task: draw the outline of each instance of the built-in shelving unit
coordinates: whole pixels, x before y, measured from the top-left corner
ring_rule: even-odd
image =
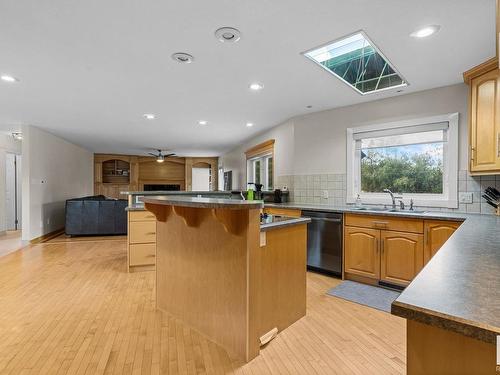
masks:
[[[112,160],[107,160],[102,163],[102,183],[126,184],[130,184],[130,163],[122,160],[114,159]]]

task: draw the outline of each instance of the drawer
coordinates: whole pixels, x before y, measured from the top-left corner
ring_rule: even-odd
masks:
[[[153,244],[134,244],[130,245],[129,250],[129,265],[132,266],[155,265],[156,249],[156,244],[152,243]]]
[[[301,217],[301,210],[297,209],[291,209],[272,207],[266,207],[265,209],[264,207],[264,212],[273,215],[277,215],[293,217]]]
[[[371,215],[367,215],[345,214],[345,226],[352,226],[376,229],[417,233],[423,233],[423,219],[418,219],[404,218],[385,216]]]
[[[156,221],[156,218],[152,212],[145,210],[143,211],[129,211],[129,220],[132,221]]]
[[[129,227],[129,231],[128,235],[129,237],[129,243],[156,243],[156,221],[138,221],[136,222],[130,222]]]

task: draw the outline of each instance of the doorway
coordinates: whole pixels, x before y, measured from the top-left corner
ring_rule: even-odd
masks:
[[[192,168],[192,191],[211,191],[211,166],[207,163],[200,162],[194,164]]]
[[[16,231],[21,229],[21,214],[22,210],[21,203],[21,156],[13,153],[6,153],[6,170],[5,203],[5,215],[6,231]]]

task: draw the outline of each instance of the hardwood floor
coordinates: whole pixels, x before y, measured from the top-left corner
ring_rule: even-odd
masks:
[[[340,281],[312,273],[308,274],[307,316],[282,332],[262,350],[260,356],[248,364],[233,362],[222,349],[181,323],[154,309],[154,272],[126,273],[126,240],[88,239],[84,240],[58,240],[30,246],[0,258],[0,374],[212,374],[233,373],[259,375],[264,374],[399,374],[405,373],[405,321],[389,314],[325,295],[326,291]]]
[[[21,230],[11,230],[13,231],[8,231],[4,234],[0,236],[0,256],[2,256],[17,250],[28,244],[28,241],[21,241]]]

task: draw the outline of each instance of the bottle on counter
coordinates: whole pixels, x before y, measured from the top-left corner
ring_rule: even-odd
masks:
[[[254,191],[252,187],[254,184],[253,182],[249,182],[248,184],[247,182],[248,187],[247,192],[247,200],[250,201],[254,200]]]
[[[355,205],[356,207],[360,207],[362,206],[362,202],[360,197],[360,193],[359,195],[358,193],[355,201]]]

